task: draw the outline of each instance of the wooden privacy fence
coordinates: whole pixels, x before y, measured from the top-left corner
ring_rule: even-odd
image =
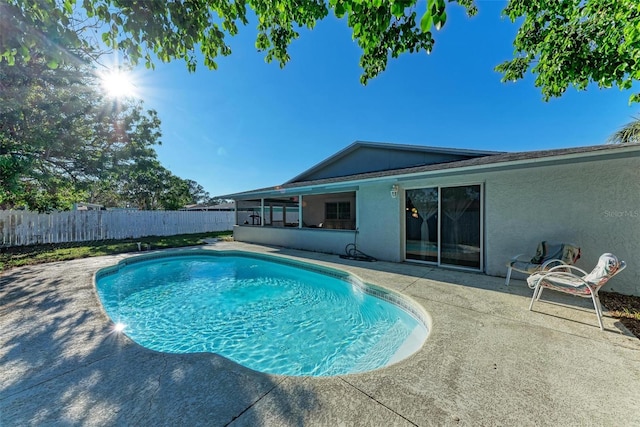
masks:
[[[91,241],[102,240],[136,238],[147,236],[162,236],[232,230],[235,223],[235,212],[231,211],[90,211],[70,211],[41,214],[32,211],[0,211],[0,246],[20,246],[36,244]]]

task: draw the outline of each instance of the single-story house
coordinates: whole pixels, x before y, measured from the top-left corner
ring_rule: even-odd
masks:
[[[495,152],[367,142],[356,142],[281,185],[221,196],[235,201],[238,220],[234,229],[234,240],[337,254],[344,254],[346,246],[355,242],[358,250],[379,260],[417,263],[470,270],[496,276],[505,276],[505,263],[516,254],[534,252],[540,241],[573,242],[582,248],[582,256],[577,265],[586,270],[594,268],[601,253],[610,252],[627,262],[627,269],[610,282],[605,289],[640,296],[640,144],[615,144],[525,152]]]

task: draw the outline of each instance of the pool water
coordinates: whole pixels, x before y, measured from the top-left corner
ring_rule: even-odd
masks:
[[[288,375],[327,376],[368,371],[385,366],[413,353],[423,344],[428,332],[424,323],[396,305],[363,292],[364,286],[318,272],[257,258],[238,256],[199,256],[180,256],[130,263],[119,268],[116,273],[97,276],[97,290],[107,312],[114,322],[124,324],[124,333],[142,346],[162,352],[177,353],[211,352],[219,354],[247,367],[261,372]]]

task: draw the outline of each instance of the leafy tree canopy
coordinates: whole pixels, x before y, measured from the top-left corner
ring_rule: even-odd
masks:
[[[499,65],[496,69],[504,74],[503,80],[519,80],[530,69],[536,76],[535,85],[541,88],[544,99],[561,96],[570,85],[582,91],[592,82],[603,88],[609,88],[615,85],[624,90],[630,89],[634,81],[640,80],[640,3],[636,0],[591,0],[545,1],[511,0],[503,12],[513,21],[525,17],[514,41],[515,51],[514,59]],[[632,94],[630,102],[640,102],[640,94]]]
[[[154,60],[166,61],[184,59],[190,72],[197,68],[196,49],[201,50],[205,66],[216,69],[218,57],[232,54],[226,38],[237,34],[241,25],[248,25],[251,9],[257,20],[256,49],[265,52],[267,62],[276,61],[283,67],[289,60],[288,47],[299,35],[298,28],[305,27],[311,29],[331,11],[339,18],[345,18],[362,52],[360,62],[363,72],[361,79],[363,84],[385,70],[388,60],[407,52],[430,52],[434,47],[433,31],[446,25],[448,4],[443,0],[279,0],[191,0],[182,2],[103,0],[0,0],[0,18],[2,33],[19,31],[22,36],[14,40],[0,37],[0,59],[12,64],[29,57],[35,46],[46,46],[48,65],[54,67],[68,59],[68,52],[60,45],[81,51],[97,44],[86,35],[96,32],[104,44],[123,53],[134,64],[143,60],[147,67],[153,67]],[[627,91],[640,77],[640,6],[637,0],[552,0],[546,1],[510,0],[502,14],[521,25],[514,41],[514,58],[496,66],[504,81],[521,80],[529,70],[536,76],[535,85],[540,88],[545,100],[562,95],[570,85],[581,91],[591,83],[603,88],[616,86]],[[457,0],[471,17],[478,11],[474,0]],[[629,101],[639,102],[640,95],[634,93]]]
[[[640,143],[640,118],[636,117],[633,121],[625,125],[609,137],[608,142],[613,143]]]
[[[160,121],[154,110],[144,110],[141,102],[109,99],[101,92],[93,69],[86,62],[64,63],[54,69],[48,67],[46,59],[33,55],[28,62],[20,61],[11,66],[0,61],[0,172],[0,208],[25,207],[31,210],[46,211],[70,208],[74,202],[92,202],[108,206],[135,207],[142,209],[177,209],[204,195],[202,187],[193,181],[178,178],[159,163],[154,146],[160,143]]]

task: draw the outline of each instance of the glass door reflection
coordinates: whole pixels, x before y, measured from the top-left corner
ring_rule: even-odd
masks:
[[[423,188],[425,189],[407,190],[406,193],[405,216],[406,238],[406,258],[410,259],[434,262],[438,262],[438,188]]]
[[[441,188],[441,264],[454,265],[480,269],[480,245],[481,239],[480,232],[481,222],[480,185],[465,186]]]
[[[482,239],[481,226],[482,219],[481,192],[481,185],[466,185],[453,187],[432,187],[407,190],[405,204],[405,254],[407,260],[417,260],[476,269],[481,269],[481,243]]]

